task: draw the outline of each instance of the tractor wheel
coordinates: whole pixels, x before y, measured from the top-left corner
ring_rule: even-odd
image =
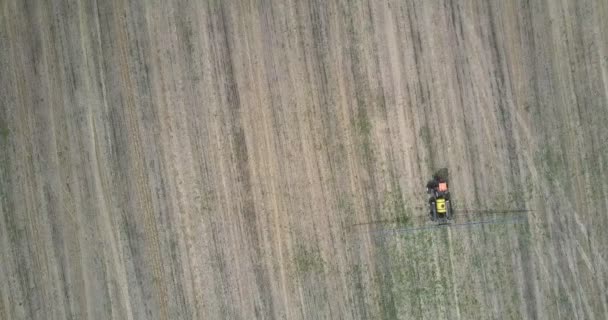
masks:
[[[447,200],[446,203],[446,218],[449,220],[453,219],[452,218],[452,213],[453,213],[451,204],[450,200]]]
[[[436,202],[433,201],[431,204],[431,219],[432,221],[436,221],[437,219],[437,215]]]

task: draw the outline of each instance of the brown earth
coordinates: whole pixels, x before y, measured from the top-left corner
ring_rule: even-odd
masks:
[[[41,1],[1,0],[0,5],[0,319],[8,319],[506,319],[605,319],[608,315],[608,214],[608,4],[605,0],[523,1],[142,1]],[[460,209],[529,209],[525,223],[489,224],[399,232],[405,226],[427,226],[425,184],[434,168],[449,167],[454,201]],[[457,221],[476,221],[500,216],[461,213]]]

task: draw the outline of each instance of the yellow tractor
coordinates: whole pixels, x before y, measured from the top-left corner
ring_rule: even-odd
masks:
[[[429,203],[430,209],[429,213],[432,221],[436,221],[441,224],[447,222],[452,219],[453,213],[448,185],[448,179],[447,169],[442,169],[433,175],[433,179],[427,183],[427,193],[430,194]]]
[[[469,227],[490,224],[511,224],[528,223],[528,214],[531,210],[525,208],[503,209],[472,209],[464,207],[453,209],[453,205],[450,196],[448,169],[444,168],[439,170],[434,174],[432,179],[427,183],[426,190],[429,195],[428,204],[430,206],[415,207],[415,209],[422,210],[428,210],[431,220],[436,223],[428,225],[425,223],[420,223],[412,218],[417,218],[428,219],[423,216],[411,216],[400,217],[395,220],[380,220],[355,224],[352,226],[368,226],[378,224],[384,224],[388,223],[393,224],[404,225],[407,227],[373,229],[372,233],[382,236],[385,236],[396,233],[405,233],[422,231],[427,230],[435,230],[439,228],[450,227]],[[492,215],[493,219],[485,219],[469,221],[463,219],[462,213],[481,215]],[[517,213],[514,215],[510,215],[506,216],[507,213]],[[454,218],[454,213],[457,213],[459,217]]]

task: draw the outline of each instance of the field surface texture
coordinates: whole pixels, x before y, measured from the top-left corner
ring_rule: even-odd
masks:
[[[293,1],[0,0],[0,319],[607,319],[608,309],[608,1],[602,0]],[[449,167],[456,224],[491,220],[496,223],[433,228],[427,219],[425,184],[435,168]],[[520,213],[497,213],[507,209],[529,209]]]

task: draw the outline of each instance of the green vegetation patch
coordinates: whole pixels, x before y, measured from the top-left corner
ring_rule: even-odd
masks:
[[[430,150],[431,144],[431,135],[430,130],[427,125],[423,125],[419,130],[419,136],[422,141],[426,147]]]
[[[357,113],[356,126],[357,129],[359,134],[363,137],[369,137],[371,133],[372,125],[366,111],[361,111]]]
[[[393,187],[392,191],[388,192],[384,195],[383,204],[383,210],[384,216],[387,216],[394,220],[395,223],[406,226],[411,224],[411,210],[407,206],[400,186],[398,182],[394,179]]]
[[[297,250],[294,259],[295,264],[297,269],[300,274],[317,273],[322,273],[325,268],[325,262],[320,253],[318,249],[313,249],[300,246]]]
[[[372,124],[364,107],[360,106],[356,117],[353,121],[353,125],[359,138],[361,146],[362,155],[371,161],[373,161],[373,150],[371,134],[372,128]]]
[[[429,127],[425,125],[423,125],[419,130],[419,137],[429,154],[428,158],[426,160],[427,165],[431,168],[435,168],[435,164],[433,160],[433,148],[431,136],[431,131]]]
[[[354,206],[352,201],[350,195],[341,195],[338,199],[337,206],[338,210],[342,213],[346,214],[347,215],[354,215],[355,213]]]
[[[0,137],[4,140],[5,140],[9,137],[10,133],[10,130],[6,127],[2,126],[1,128],[0,126]]]
[[[535,158],[537,163],[541,164],[544,171],[544,176],[547,178],[548,182],[552,184],[562,179],[564,171],[565,165],[564,160],[562,157],[562,153],[556,150],[552,146],[546,145],[542,150],[538,151]]]
[[[526,223],[512,225],[508,224],[493,224],[464,227],[433,229],[426,229],[410,232],[396,233],[383,238],[377,249],[381,273],[376,275],[379,305],[382,313],[377,318],[407,315],[413,318],[431,317],[442,318],[454,312],[457,304],[466,319],[473,315],[483,313],[489,306],[485,300],[477,300],[484,295],[489,294],[498,288],[504,297],[511,297],[512,304],[506,303],[504,307],[509,312],[518,312],[517,305],[520,299],[518,291],[513,287],[505,286],[505,283],[511,283],[516,276],[512,258],[513,251],[522,252],[524,258],[530,256],[530,230]],[[487,277],[479,288],[468,279],[480,279],[484,273]],[[446,309],[433,309],[431,305],[443,304]],[[480,289],[484,292],[477,294],[472,291]],[[454,297],[455,291],[459,296],[458,301]],[[514,237],[521,239],[513,243]],[[392,300],[388,299],[388,295],[392,295]]]

